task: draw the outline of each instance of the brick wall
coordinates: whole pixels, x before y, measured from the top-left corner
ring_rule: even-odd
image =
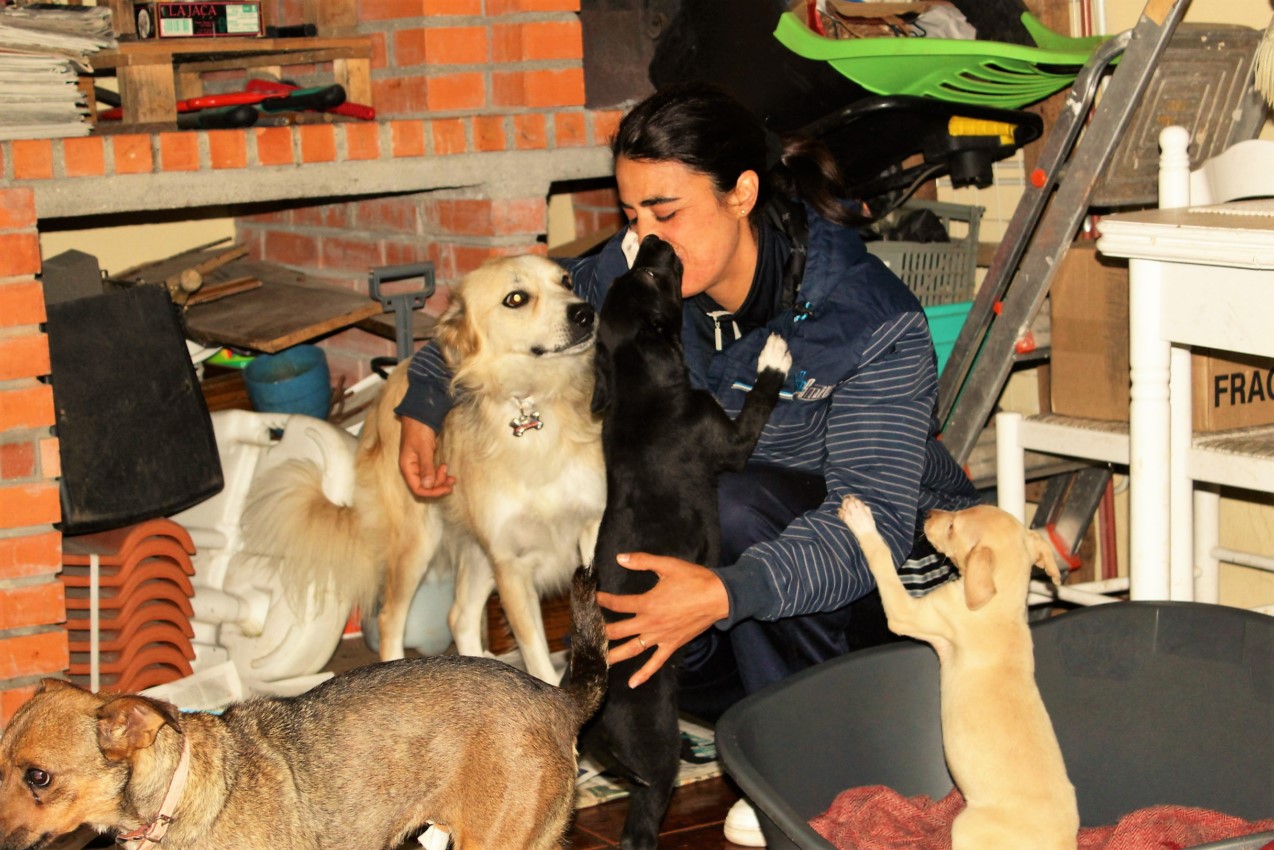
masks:
[[[371,81],[378,121],[210,131],[116,133],[83,137],[0,142],[0,725],[32,692],[41,677],[66,670],[69,662],[60,571],[61,537],[52,525],[58,520],[58,449],[51,431],[54,419],[47,346],[42,329],[44,306],[38,283],[40,196],[67,213],[66,200],[118,192],[154,193],[153,180],[170,187],[172,178],[230,183],[233,178],[305,180],[306,170],[389,160],[405,169],[478,154],[596,148],[607,144],[622,111],[585,109],[578,0],[276,0],[271,11],[282,25],[318,16],[329,33],[367,35],[374,44]],[[331,203],[297,202],[239,219],[236,227],[254,255],[314,274],[338,285],[364,290],[369,267],[433,260],[444,289],[429,307],[435,313],[446,304],[445,286],[492,255],[546,250],[547,199],[493,183],[414,194],[339,200]],[[362,377],[372,356],[393,353],[390,341],[355,329],[324,340],[336,377]],[[613,194],[584,195],[576,223],[583,234],[615,220]],[[330,67],[286,67],[282,74],[303,84],[331,81]],[[207,91],[235,88],[236,73],[217,72],[206,79]]]
[[[29,189],[0,189],[0,725],[33,691],[40,678],[67,670],[69,659],[66,632],[57,625],[65,621],[64,589],[56,577],[61,565],[60,536],[51,525],[60,519],[58,490],[59,460],[56,439],[50,434],[55,415],[51,386],[41,380],[50,372],[49,349],[42,325],[45,315],[42,291],[36,279],[40,266],[34,195]]]

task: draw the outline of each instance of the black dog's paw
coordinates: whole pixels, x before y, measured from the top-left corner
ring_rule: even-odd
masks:
[[[768,338],[758,358],[758,373],[770,369],[775,370],[786,376],[792,365],[792,358],[788,347],[784,339],[776,333],[772,333]]]

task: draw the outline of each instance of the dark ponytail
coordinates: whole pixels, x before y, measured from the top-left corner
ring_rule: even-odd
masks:
[[[674,161],[710,177],[719,193],[733,189],[741,172],[752,169],[761,177],[758,202],[749,216],[758,221],[772,193],[810,204],[823,218],[854,228],[868,222],[857,202],[847,199],[837,163],[821,140],[793,135],[778,139],[743,105],[722,90],[710,84],[691,82],[665,87],[637,104],[621,121],[611,145],[612,155],[638,161]]]

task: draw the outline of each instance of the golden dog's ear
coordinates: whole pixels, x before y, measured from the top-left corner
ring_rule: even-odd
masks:
[[[995,556],[992,548],[976,545],[969,553],[961,567],[967,607],[974,612],[987,604],[997,592],[994,578]]]
[[[435,336],[444,360],[451,369],[455,370],[459,364],[476,353],[479,343],[462,298],[453,296],[452,300],[439,319],[435,329]]]
[[[1026,537],[1027,548],[1033,564],[1043,569],[1052,580],[1054,584],[1061,585],[1061,575],[1055,559],[1052,546],[1037,532],[1033,530],[1026,530]]]
[[[612,385],[614,380],[613,367],[613,361],[607,349],[599,343],[596,347],[594,353],[594,383],[591,404],[591,413],[600,414],[610,406],[612,395]]]
[[[152,745],[161,727],[166,724],[180,731],[179,711],[173,706],[165,702],[132,695],[126,695],[109,701],[98,709],[98,744],[103,754],[110,760],[124,760],[133,753]]]

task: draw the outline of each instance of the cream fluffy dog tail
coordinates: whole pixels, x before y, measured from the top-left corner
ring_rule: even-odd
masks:
[[[246,553],[270,556],[278,560],[285,588],[298,594],[293,604],[303,601],[308,590],[313,586],[317,599],[324,599],[328,591],[341,603],[371,611],[379,591],[379,570],[364,539],[365,529],[355,506],[333,503],[323,491],[321,470],[311,460],[293,459],[281,463],[260,475],[253,482],[241,521]]]

